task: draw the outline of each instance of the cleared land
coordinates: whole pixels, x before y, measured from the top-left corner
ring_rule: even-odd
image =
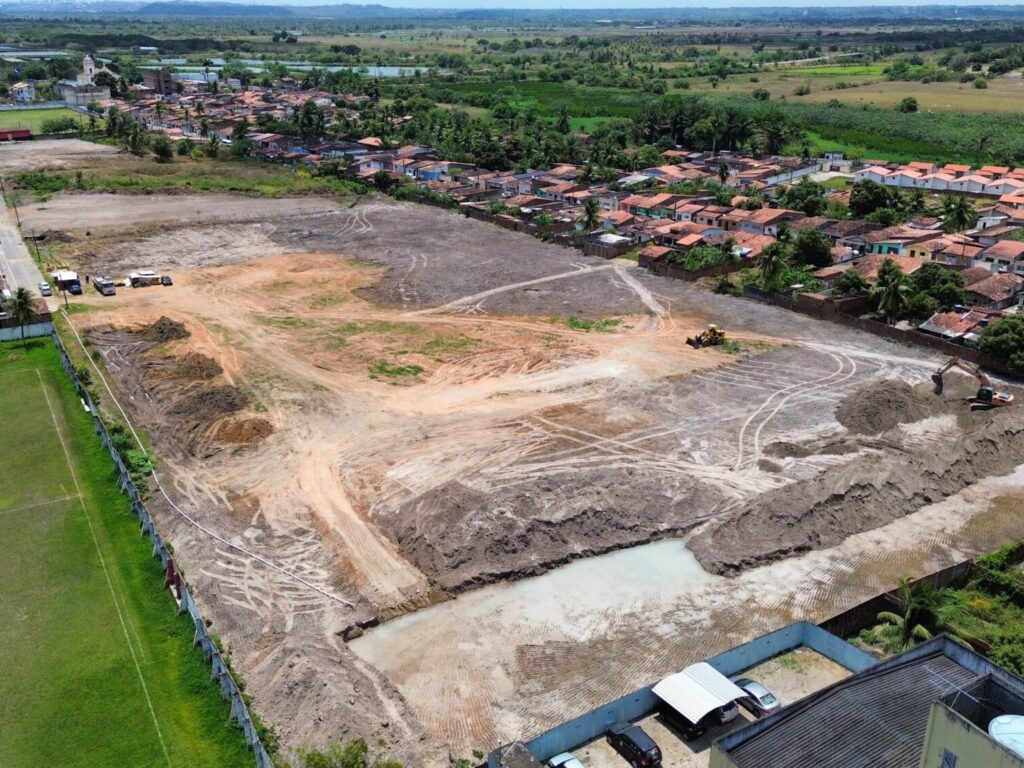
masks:
[[[240,731],[227,721],[228,708],[211,682],[200,652],[193,645],[190,623],[176,616],[171,595],[162,586],[162,573],[115,483],[112,461],[93,432],[91,418],[83,411],[49,341],[31,341],[26,351],[20,344],[0,344],[0,401],[6,448],[0,467],[0,580],[5,584],[0,596],[0,702],[0,764],[13,768],[46,765],[77,766],[248,766],[252,763]]]
[[[277,571],[210,538],[169,509],[156,508],[205,607],[232,648],[260,711],[290,744],[357,735],[385,742],[407,761],[433,763],[549,726],[713,651],[802,616],[824,616],[915,573],[1023,531],[1011,515],[976,524],[981,508],[898,520],[982,477],[1024,463],[1024,437],[1018,413],[960,415],[956,384],[947,387],[948,402],[916,389],[939,363],[936,356],[747,301],[722,297],[642,273],[631,264],[598,260],[432,208],[367,199],[350,209],[314,213],[287,199],[256,223],[241,203],[210,208],[221,213],[215,226],[186,214],[151,231],[112,225],[123,198],[89,194],[73,218],[74,198],[54,197],[54,212],[26,210],[27,225],[62,231],[62,257],[87,273],[122,276],[128,268],[174,269],[175,286],[84,297],[95,310],[73,316],[104,362],[121,400],[153,439],[169,494],[203,525],[278,566]],[[656,540],[682,537],[709,574],[656,596],[606,595],[571,618],[519,617],[513,598],[491,611],[487,591],[519,588],[498,583],[547,571],[565,562]],[[742,346],[740,354],[686,348],[684,338],[710,321],[722,325]],[[903,382],[904,401],[878,403],[878,380]],[[259,243],[232,250],[230,240],[259,229]],[[368,624],[409,614],[349,644]],[[876,421],[878,413],[897,413],[910,427]],[[906,523],[898,536],[873,531]],[[184,199],[204,210],[205,196]]]

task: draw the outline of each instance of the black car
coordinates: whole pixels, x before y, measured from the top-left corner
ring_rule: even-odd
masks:
[[[606,733],[607,742],[635,768],[660,768],[662,756],[660,748],[653,740],[641,727],[625,722],[619,722],[611,726]]]
[[[659,708],[658,713],[662,721],[680,734],[685,741],[691,741],[701,736],[710,728],[732,720],[738,715],[738,710],[734,701],[730,704],[713,710],[703,717],[695,724],[669,705],[663,703]]]
[[[170,275],[163,275],[160,280],[162,286],[173,286],[173,281]]]

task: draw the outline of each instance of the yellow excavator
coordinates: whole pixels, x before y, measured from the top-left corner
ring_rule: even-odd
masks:
[[[722,344],[726,339],[726,333],[715,324],[711,324],[708,328],[695,336],[686,338],[686,344],[696,349],[709,346],[716,346]]]
[[[934,386],[935,395],[941,395],[944,387],[943,375],[953,368],[957,368],[976,378],[980,384],[975,397],[968,399],[970,410],[989,410],[996,407],[1009,406],[1014,403],[1014,395],[1007,392],[995,392],[990,379],[981,371],[979,367],[955,357],[953,357],[931,376]]]

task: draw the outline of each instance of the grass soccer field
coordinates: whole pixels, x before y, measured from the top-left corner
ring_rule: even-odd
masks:
[[[80,113],[69,109],[59,108],[51,109],[21,109],[0,111],[0,128],[30,128],[34,134],[42,133],[43,121],[69,117],[81,122],[82,127],[88,130],[88,117]],[[103,119],[97,119],[97,126],[102,127]]]
[[[176,615],[170,593],[162,585],[162,570],[117,484],[114,467],[61,366],[51,340],[0,344],[0,422],[3,426],[0,454],[0,657],[0,765],[9,768],[49,765],[64,767],[252,766],[242,733],[228,720],[229,708],[212,682],[199,648],[193,647],[190,621]]]

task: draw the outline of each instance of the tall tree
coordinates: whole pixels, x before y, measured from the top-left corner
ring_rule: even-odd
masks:
[[[762,285],[768,290],[777,290],[782,277],[790,267],[792,256],[791,250],[786,244],[777,241],[765,247],[758,259],[757,265]]]
[[[21,330],[21,334],[23,345],[26,345],[25,334],[25,327],[30,324],[35,315],[35,300],[32,294],[25,287],[19,287],[15,291],[8,303],[8,312],[14,322]]]
[[[601,220],[599,214],[599,203],[596,197],[589,197],[584,202],[580,219],[580,223],[584,232],[590,232],[598,229],[601,225]]]
[[[879,270],[877,281],[872,291],[878,311],[884,315],[888,324],[892,324],[903,315],[910,301],[912,291],[902,270],[892,259],[886,259]]]
[[[564,135],[569,133],[571,128],[568,105],[563,104],[559,106],[555,126],[555,130]]]
[[[942,203],[943,230],[949,233],[955,233],[962,232],[975,226],[977,222],[978,216],[976,211],[968,199],[962,196],[952,195],[944,195]]]

